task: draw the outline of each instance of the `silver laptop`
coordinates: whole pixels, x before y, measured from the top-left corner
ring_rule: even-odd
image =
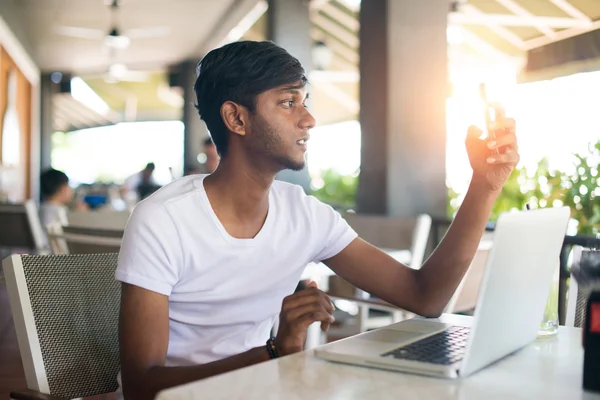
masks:
[[[545,306],[556,269],[570,214],[569,207],[562,207],[528,211],[504,213],[499,218],[494,235],[493,245],[488,257],[474,316],[464,318],[464,325],[445,324],[436,319],[418,318],[404,321],[315,348],[316,357],[332,361],[448,378],[465,377],[518,350],[534,341],[541,323]]]

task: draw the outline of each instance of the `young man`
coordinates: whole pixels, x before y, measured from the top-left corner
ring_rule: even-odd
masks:
[[[311,282],[308,289],[292,294],[307,263],[321,260],[336,273],[363,290],[404,309],[429,317],[439,316],[471,262],[498,192],[519,160],[513,121],[499,127],[496,141],[480,141],[481,130],[470,128],[466,146],[474,172],[470,189],[446,237],[419,271],[408,268],[361,239],[332,208],[305,194],[300,187],[273,180],[281,169],[302,169],[310,130],[316,122],[305,107],[308,96],[304,71],[299,61],[271,42],[238,42],[210,51],[200,63],[195,88],[200,116],[206,123],[222,159],[214,174],[188,176],[169,184],[136,207],[124,235],[116,278],[123,282],[121,303],[120,334],[123,391],[127,399],[149,399],[163,389],[303,350],[308,325],[317,321],[325,331],[333,320],[331,300]],[[269,339],[270,331],[279,313],[279,330],[273,341]],[[501,155],[490,157],[494,148],[502,148]]]

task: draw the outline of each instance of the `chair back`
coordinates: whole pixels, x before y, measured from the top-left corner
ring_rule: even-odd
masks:
[[[113,392],[117,389],[117,375],[120,369],[118,334],[118,326],[120,295],[120,283],[113,277],[117,264],[117,254],[32,255],[13,255],[3,261],[4,274],[28,388],[47,394],[70,399]]]
[[[353,214],[346,214],[344,217],[349,224],[356,232],[363,239],[377,247],[387,249],[410,249],[411,255],[411,259],[410,266],[418,269],[422,264],[426,256],[432,221],[431,217],[426,214],[419,215],[415,218],[409,218],[391,217],[379,215]]]
[[[67,213],[68,226],[74,227],[95,228],[105,230],[118,230],[123,231],[131,214],[127,211],[118,211],[99,210],[95,211],[71,211]]]
[[[65,226],[61,226],[58,224],[53,224],[47,228],[47,232],[51,249],[54,254],[83,254],[106,253],[118,253],[120,249],[121,241],[124,232],[119,230],[79,227]]]
[[[32,250],[41,250],[46,246],[46,242],[36,203],[31,198],[23,203],[18,204],[4,203],[0,203],[0,247],[15,248],[20,248]]]

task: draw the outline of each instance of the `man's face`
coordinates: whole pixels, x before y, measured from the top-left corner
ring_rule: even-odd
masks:
[[[255,113],[251,113],[251,132],[249,144],[257,155],[273,160],[282,169],[301,170],[305,164],[305,153],[307,149],[306,143],[309,138],[309,130],[315,126],[315,120],[305,107],[308,96],[307,90],[299,81],[297,83],[281,86],[262,93],[257,97]]]

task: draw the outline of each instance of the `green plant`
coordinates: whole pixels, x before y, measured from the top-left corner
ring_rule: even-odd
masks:
[[[547,158],[540,160],[534,171],[529,171],[523,167],[515,169],[505,184],[494,206],[491,217],[492,222],[496,220],[500,213],[516,209],[523,209],[529,203],[533,208],[565,205],[571,207],[571,217],[578,222],[577,232],[581,235],[593,235],[599,232],[600,224],[600,205],[597,198],[600,194],[598,171],[598,167],[600,163],[600,142],[588,145],[588,153],[574,155],[574,168],[573,172],[549,170]],[[453,217],[462,199],[462,195],[450,189],[449,194],[448,213]]]
[[[342,209],[348,209],[355,208],[356,204],[356,193],[358,181],[358,173],[350,175],[343,175],[332,169],[329,169],[322,172],[319,178],[312,181],[315,187],[311,194],[320,200],[331,205],[332,207]]]

